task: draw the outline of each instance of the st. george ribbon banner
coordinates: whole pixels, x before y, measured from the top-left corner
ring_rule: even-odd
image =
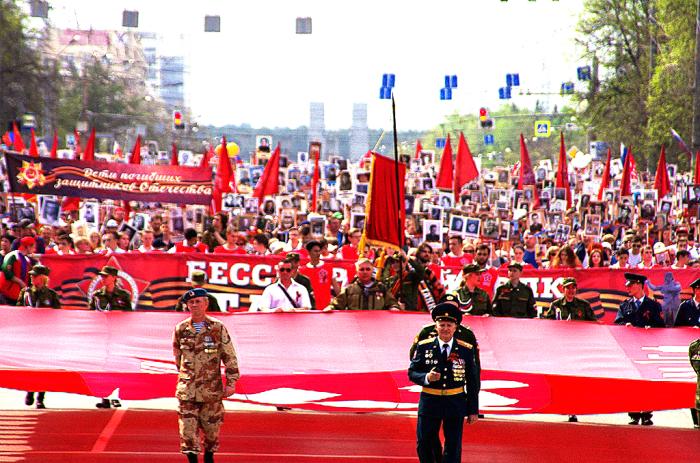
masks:
[[[212,191],[211,172],[207,169],[173,166],[164,166],[129,164],[31,157],[10,152],[4,152],[7,165],[10,188],[13,193],[52,195],[87,198],[112,199],[147,202],[162,202],[182,204],[210,204]]]
[[[491,414],[524,414],[529,413],[588,414],[689,408],[694,404],[695,374],[688,360],[688,345],[700,335],[696,328],[641,328],[556,320],[466,317],[464,323],[470,325],[479,342],[482,369],[480,411]],[[338,311],[334,312],[213,314],[227,325],[237,352],[241,374],[233,400],[259,404],[328,411],[383,411],[415,410],[421,388],[408,380],[409,348],[416,333],[431,319],[427,313],[376,311]],[[121,399],[134,400],[174,396],[177,377],[172,348],[172,328],[189,314],[156,312],[100,312],[0,307],[0,387],[34,391],[58,391],[105,397],[118,388]]]

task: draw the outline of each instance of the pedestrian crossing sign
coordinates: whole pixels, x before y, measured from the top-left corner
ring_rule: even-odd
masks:
[[[551,133],[551,121],[547,120],[541,120],[535,121],[534,128],[534,135],[537,137],[550,137]]]

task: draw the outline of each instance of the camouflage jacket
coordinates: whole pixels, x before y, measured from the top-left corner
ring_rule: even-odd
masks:
[[[565,297],[562,297],[553,301],[548,309],[543,313],[542,318],[550,319],[596,321],[598,321],[589,303],[583,299],[575,297],[572,302],[567,302]],[[557,309],[559,312],[559,316],[557,316]]]
[[[132,311],[131,297],[129,293],[123,289],[115,286],[113,292],[108,293],[105,286],[101,288],[93,294],[90,303],[90,310],[109,311],[119,310],[124,311]]]
[[[61,303],[58,294],[53,290],[45,286],[39,289],[33,286],[27,287],[21,289],[16,305],[18,306],[39,307],[50,307],[56,309],[61,309]]]
[[[399,308],[397,301],[385,285],[374,280],[370,287],[365,287],[356,278],[346,287],[331,301],[330,306],[333,310],[379,310],[395,308]]]
[[[198,334],[192,324],[191,317],[181,322],[176,326],[173,336],[173,349],[176,366],[178,370],[178,381],[176,391],[176,396],[179,400],[199,402],[214,402],[222,399],[224,390],[221,374],[221,363],[225,364],[226,385],[234,385],[240,376],[236,354],[229,334],[222,321],[206,316],[205,321],[205,327]]]

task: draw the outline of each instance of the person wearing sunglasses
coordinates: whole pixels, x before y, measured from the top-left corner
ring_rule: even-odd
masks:
[[[308,291],[305,287],[295,281],[292,277],[293,268],[291,262],[284,260],[277,265],[277,274],[278,278],[276,282],[267,286],[260,297],[255,300],[251,306],[250,311],[279,312],[292,312],[304,310],[310,310],[311,304]]]

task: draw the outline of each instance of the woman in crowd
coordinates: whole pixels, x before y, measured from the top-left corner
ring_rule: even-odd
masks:
[[[570,246],[566,245],[560,248],[557,255],[549,268],[581,268],[582,266],[580,260],[576,256],[573,250]]]
[[[226,229],[226,242],[222,245],[216,246],[213,253],[238,254],[246,254],[247,252],[245,248],[246,244],[245,237],[238,233],[236,229],[230,226]]]

